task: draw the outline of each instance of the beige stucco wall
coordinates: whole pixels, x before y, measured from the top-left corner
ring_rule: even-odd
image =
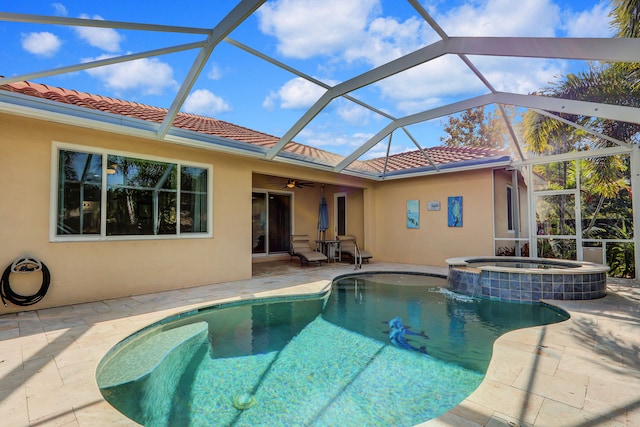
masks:
[[[491,169],[378,182],[291,165],[264,161],[101,131],[0,114],[0,165],[3,171],[0,188],[0,268],[4,269],[17,257],[28,254],[45,262],[51,271],[51,286],[44,300],[26,309],[52,307],[166,290],[247,279],[251,277],[252,263],[274,258],[252,256],[251,193],[256,188],[287,191],[278,184],[269,184],[263,175],[301,179],[314,182],[317,186],[294,190],[294,233],[316,236],[318,205],[323,190],[328,204],[330,224],[327,238],[334,238],[334,194],[347,194],[347,232],[356,236],[360,245],[374,254],[374,261],[384,261],[442,265],[447,257],[491,254],[493,233]],[[213,238],[76,242],[49,242],[51,163],[53,141],[175,160],[211,165],[213,170]],[[464,227],[447,228],[447,196],[463,196]],[[25,275],[11,274],[12,287],[18,292],[32,295],[41,283],[39,272]],[[406,228],[406,202],[410,199],[420,199],[422,225],[416,230]],[[427,211],[427,201],[440,201],[441,211]],[[2,313],[21,311],[25,309],[9,305]]]
[[[370,250],[378,260],[434,265],[446,265],[445,260],[451,257],[492,254],[493,223],[492,210],[492,171],[488,169],[456,173],[446,173],[416,178],[388,181],[378,184],[375,188],[374,205],[376,226]],[[447,202],[449,196],[463,196],[463,227],[447,227]],[[406,225],[406,202],[415,199],[420,200],[420,227],[416,229],[408,229]],[[427,202],[440,202],[440,211],[427,211]]]
[[[29,254],[45,262],[51,272],[51,285],[45,299],[36,307],[55,306],[169,289],[243,279],[251,277],[251,256],[247,249],[250,238],[249,215],[241,216],[237,212],[250,212],[251,173],[240,158],[128,137],[0,114],[0,164],[5,171],[0,188],[0,242],[0,264],[3,269],[19,256]],[[213,165],[213,238],[82,242],[49,242],[51,155],[52,141],[56,141],[209,164]],[[12,286],[24,286],[23,292],[30,295],[41,283],[39,272],[27,275],[11,274]]]
[[[22,308],[11,305],[1,309],[3,313],[71,304],[250,278],[252,269],[251,238],[251,196],[254,172],[328,183],[325,192],[333,222],[333,191],[347,191],[357,204],[362,199],[362,188],[372,184],[351,177],[348,191],[338,186],[340,175],[290,165],[263,161],[205,150],[175,145],[122,135],[8,115],[0,113],[0,165],[5,172],[0,182],[0,269],[4,270],[17,257],[29,254],[45,262],[51,272],[51,284],[45,299],[34,306]],[[49,242],[51,158],[53,141],[175,160],[207,164],[213,166],[213,238],[76,242]],[[315,236],[321,187],[295,191],[294,232]],[[13,289],[26,295],[33,294],[41,284],[40,272],[22,275],[12,274],[10,278]],[[364,218],[361,206],[349,210],[349,223],[362,239]]]

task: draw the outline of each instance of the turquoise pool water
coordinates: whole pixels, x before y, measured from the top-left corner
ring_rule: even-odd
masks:
[[[263,300],[222,305],[175,317],[148,328],[122,342],[108,353],[98,367],[97,381],[106,400],[134,421],[147,426],[411,426],[438,416],[454,407],[482,382],[496,337],[510,330],[566,320],[566,314],[547,306],[536,304],[517,304],[462,296],[446,290],[444,279],[429,276],[405,274],[369,274],[347,277],[335,282],[329,293],[312,297]]]

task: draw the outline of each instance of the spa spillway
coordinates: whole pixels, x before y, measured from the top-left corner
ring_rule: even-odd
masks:
[[[542,299],[555,300],[586,300],[600,298],[606,296],[606,280],[609,267],[603,265],[587,262],[540,258],[506,257],[460,257],[445,260],[449,266],[448,283],[449,289],[464,294],[507,301],[528,302],[536,302]]]

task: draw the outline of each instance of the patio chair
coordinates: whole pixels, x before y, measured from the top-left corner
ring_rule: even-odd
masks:
[[[294,256],[300,259],[301,266],[306,263],[307,265],[311,262],[318,262],[319,265],[323,261],[328,261],[327,256],[320,252],[311,249],[309,237],[308,235],[291,235],[291,247],[290,254],[292,260]]]
[[[347,254],[351,257],[352,263],[356,263],[355,262],[357,255],[356,247],[358,249],[363,262],[368,262],[372,258],[372,254],[365,250],[358,247],[357,246],[355,237],[352,235],[340,235],[336,237],[340,242],[340,249],[342,255]]]

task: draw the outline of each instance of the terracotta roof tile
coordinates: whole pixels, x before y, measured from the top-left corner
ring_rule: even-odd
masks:
[[[17,82],[0,86],[0,90],[12,92],[76,106],[147,121],[161,124],[168,110],[166,109],[108,97],[31,82]],[[272,147],[279,141],[278,137],[213,118],[179,112],[173,123],[173,127],[224,138],[235,141],[268,148]],[[437,165],[450,164],[468,160],[478,160],[490,157],[506,155],[506,153],[492,149],[440,147],[424,149],[432,161]],[[338,164],[344,157],[324,150],[290,141],[282,150],[290,156],[311,159],[315,162],[332,166]],[[430,166],[429,160],[418,150],[388,156],[386,171],[391,172]],[[385,157],[376,159],[354,162],[349,169],[381,173],[384,169]]]
[[[157,123],[162,123],[168,109],[107,97],[30,82],[17,82],[0,86],[0,89],[31,96],[77,106]],[[174,121],[173,126],[179,128],[262,146],[268,148],[274,146],[280,138],[213,118],[179,112]],[[289,143],[289,149],[300,151],[297,143]],[[311,152],[323,151],[309,147]]]
[[[421,168],[431,166],[429,159],[437,166],[456,163],[473,160],[479,160],[493,157],[508,156],[508,153],[498,149],[486,148],[469,148],[455,147],[440,146],[423,149],[429,158],[428,160],[422,152],[417,150],[390,155],[387,161],[386,168],[387,172],[391,172],[409,169]],[[384,171],[385,158],[378,158],[366,161],[369,166],[379,172]]]

